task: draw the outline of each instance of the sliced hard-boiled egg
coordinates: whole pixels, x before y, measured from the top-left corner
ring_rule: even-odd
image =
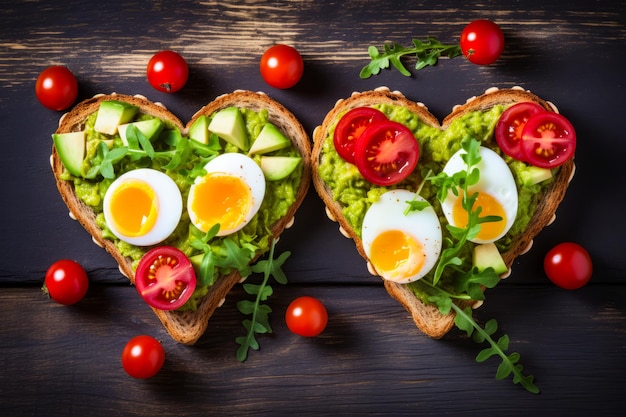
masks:
[[[369,208],[364,217],[361,234],[364,249],[370,262],[378,274],[388,280],[400,283],[408,283],[419,279],[426,275],[437,263],[441,251],[442,241],[442,234],[440,222],[433,208],[429,205],[423,209],[405,214],[407,202],[416,199],[420,201],[427,201],[407,190],[397,189],[385,193]]]
[[[480,154],[481,160],[476,167],[479,171],[479,180],[477,184],[471,186],[468,190],[470,194],[478,193],[474,208],[481,207],[480,217],[489,216],[497,216],[502,220],[481,223],[478,235],[472,241],[476,243],[487,243],[496,241],[505,235],[513,224],[516,218],[518,207],[518,193],[514,178],[506,162],[495,152],[485,147],[480,147]],[[442,203],[442,209],[447,220],[451,225],[462,228],[467,226],[468,214],[462,203],[463,197],[460,191],[457,196],[451,191]],[[452,156],[442,171],[451,176],[456,173],[468,169],[462,157],[464,150],[460,150]]]
[[[263,172],[257,163],[245,155],[237,153],[226,153],[218,156],[207,163],[205,167],[207,174],[203,176],[197,177],[190,189],[187,206],[191,222],[203,232],[207,232],[216,224],[221,225],[217,236],[224,236],[235,232],[246,226],[258,211],[265,195],[265,181]]]
[[[180,191],[175,182],[165,174],[156,170],[147,168],[142,168],[127,172],[116,179],[110,186],[105,194],[103,206],[105,220],[110,230],[120,239],[128,243],[138,246],[148,246],[156,244],[164,240],[174,231],[178,224],[182,213],[182,199]]]

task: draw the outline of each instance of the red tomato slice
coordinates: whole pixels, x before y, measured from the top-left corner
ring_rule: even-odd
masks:
[[[532,165],[544,168],[553,168],[561,165],[573,157],[576,146],[576,136],[575,131],[571,123],[563,116],[557,113],[545,112],[531,117],[527,122],[522,133],[523,140],[521,142],[523,151],[526,161]]]
[[[173,310],[182,306],[191,296],[196,286],[196,277],[192,264],[184,253],[178,249],[170,246],[161,246],[150,250],[142,257],[137,268],[135,276],[135,283],[137,291],[150,306],[162,310]]]
[[[419,145],[411,130],[399,123],[389,120],[374,123],[365,129],[355,144],[355,164],[365,179],[377,185],[386,186],[394,184],[401,181],[411,174],[417,164],[420,153]]]
[[[350,110],[341,118],[336,127],[334,133],[334,144],[337,151],[342,158],[347,162],[354,164],[354,145],[356,140],[369,125],[376,122],[387,120],[386,115],[376,109],[368,107],[359,107]]]
[[[522,102],[509,107],[500,117],[496,125],[495,132],[495,139],[501,150],[507,155],[518,160],[524,161],[525,157],[521,148],[522,134],[523,129],[529,118],[536,114],[546,112],[546,110],[538,104],[530,102]]]

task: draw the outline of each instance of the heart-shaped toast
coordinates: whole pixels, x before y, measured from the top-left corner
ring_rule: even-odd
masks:
[[[196,273],[195,286],[176,279],[175,273],[141,296],[148,302],[171,336],[180,343],[192,345],[202,336],[215,309],[221,305],[230,289],[249,274],[248,266],[269,249],[273,241],[292,224],[296,211],[304,199],[310,184],[310,139],[300,123],[289,110],[263,93],[239,90],[219,97],[199,110],[186,125],[164,107],[143,97],[118,94],[99,95],[80,103],[61,118],[52,149],[51,164],[58,189],[71,214],[117,262],[120,270],[139,289],[158,283],[162,277],[158,273],[142,272],[141,280],[136,274],[146,253],[165,247],[175,247],[190,260]],[[186,290],[187,294],[183,304],[172,309],[169,303]],[[227,230],[228,212],[236,212],[232,230]],[[162,195],[162,184],[176,185]],[[115,184],[125,174],[131,174],[125,183]],[[162,219],[170,223],[156,233]],[[160,298],[161,304],[149,302]],[[150,182],[153,176],[160,178],[155,182]],[[144,178],[138,172],[148,172]]]
[[[514,259],[530,249],[534,237],[555,218],[555,212],[564,196],[575,169],[573,157],[553,168],[537,168],[504,154],[494,138],[494,131],[501,114],[516,103],[529,102],[541,107],[540,112],[559,113],[554,105],[519,87],[508,89],[493,88],[457,107],[440,123],[422,103],[413,102],[400,93],[382,87],[373,91],[354,93],[348,98],[339,100],[313,133],[312,172],[315,189],[325,204],[328,217],[339,224],[341,233],[354,240],[359,254],[367,261],[370,272],[382,276],[386,290],[410,312],[418,328],[433,338],[439,338],[446,334],[454,324],[454,312],[443,314],[429,299],[428,285],[444,285],[446,290],[454,291],[454,268],[448,280],[438,276],[437,262],[447,248],[452,246],[447,215],[445,201],[454,194],[450,189],[444,197],[436,195],[442,186],[432,178],[447,170],[455,154],[467,156],[471,150],[462,151],[471,139],[480,145],[480,173],[487,182],[500,183],[500,177],[511,177],[514,185],[493,187],[496,193],[502,193],[502,207],[514,202],[513,208],[488,221],[496,224],[512,218],[498,239],[483,245],[476,237],[476,243],[467,241],[456,255],[459,269],[477,267],[474,248],[489,249],[499,267],[489,263],[501,278],[507,276]],[[382,138],[379,143],[372,139],[356,141],[355,137],[375,137],[374,128],[363,130],[363,135],[353,126],[352,137],[343,133],[345,127],[337,124],[350,110],[364,107],[379,109],[389,119],[408,127],[420,146],[417,166],[408,177],[393,185],[377,185],[365,179],[369,168],[361,165],[382,161],[390,165],[390,153]],[[434,259],[431,267],[424,276],[416,275],[410,280],[392,279],[395,269],[405,268],[409,258],[394,259],[394,252],[409,251],[410,245],[397,243],[402,239],[399,234],[387,237],[388,248],[382,246],[385,240],[379,237],[397,229],[409,228],[408,223],[415,224],[411,232],[425,234],[418,251],[420,259]],[[336,150],[354,140],[354,153],[362,152],[364,156],[351,164]],[[397,192],[401,189],[413,196],[409,198],[426,206],[415,210],[404,209],[394,212],[399,200],[404,208],[409,202]],[[464,306],[477,305],[481,303],[464,294],[458,304]],[[422,217],[410,222],[406,213],[420,212]],[[380,163],[373,172],[372,178],[385,167]],[[335,130],[341,131],[345,139],[335,139]],[[434,242],[440,245],[431,250],[429,245]],[[386,268],[390,270],[386,277],[382,270]],[[363,144],[369,140],[373,145]]]

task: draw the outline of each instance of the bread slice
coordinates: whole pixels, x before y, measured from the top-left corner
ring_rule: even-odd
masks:
[[[232,106],[250,109],[256,111],[267,110],[269,119],[285,136],[289,138],[302,156],[303,170],[295,201],[289,208],[286,215],[270,227],[274,238],[278,238],[285,229],[291,226],[296,212],[304,199],[309,187],[311,174],[310,160],[311,146],[309,137],[300,123],[290,111],[264,93],[237,90],[233,93],[222,95],[198,111],[186,125],[159,103],[154,103],[141,96],[132,96],[120,94],[97,95],[80,103],[61,118],[56,133],[62,133],[83,130],[87,116],[97,111],[101,102],[107,100],[117,100],[127,102],[139,107],[141,113],[152,115],[170,123],[186,135],[193,122],[202,115],[209,115],[221,109]],[[196,311],[166,311],[153,308],[155,313],[174,340],[187,345],[193,345],[203,334],[214,311],[223,303],[228,291],[243,278],[235,271],[228,275],[219,277],[216,283],[211,286],[208,293],[198,304]],[[103,247],[118,263],[120,270],[133,284],[135,279],[131,259],[123,256],[111,240],[102,237],[102,231],[96,224],[96,216],[93,210],[79,199],[74,191],[73,182],[61,179],[64,167],[54,146],[52,146],[51,164],[58,190],[73,217],[87,230],[97,244]]]
[[[479,96],[468,99],[466,103],[454,107],[452,112],[440,123],[436,117],[430,113],[424,104],[411,101],[399,92],[391,92],[387,87],[381,87],[375,90],[354,93],[348,98],[339,100],[327,114],[322,124],[313,131],[314,145],[312,155],[313,184],[317,192],[324,202],[328,217],[339,224],[341,233],[354,240],[358,252],[368,263],[369,270],[376,275],[376,271],[369,262],[360,237],[342,213],[343,207],[333,196],[332,191],[322,179],[319,172],[320,161],[323,156],[323,146],[324,142],[342,114],[350,109],[362,106],[371,106],[377,104],[392,104],[406,107],[419,118],[421,122],[433,127],[445,130],[453,120],[473,111],[483,111],[500,104],[507,105],[527,101],[537,103],[549,111],[558,111],[554,105],[519,87],[508,89],[491,88]],[[502,254],[503,259],[509,269],[516,258],[530,249],[533,239],[543,228],[554,220],[556,210],[562,200],[574,172],[574,161],[570,160],[561,166],[556,172],[551,183],[540,200],[528,226],[524,233],[515,237],[508,251]],[[387,280],[383,280],[387,292],[407,309],[411,315],[417,327],[430,337],[442,338],[454,326],[454,312],[443,316],[435,305],[422,303],[405,284],[400,284]]]

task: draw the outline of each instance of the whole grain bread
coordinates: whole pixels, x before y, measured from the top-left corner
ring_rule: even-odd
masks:
[[[343,208],[333,197],[332,191],[320,177],[319,168],[323,144],[331,128],[337,123],[340,116],[346,111],[353,108],[378,104],[388,104],[404,106],[417,116],[425,124],[445,130],[453,120],[469,112],[488,109],[499,104],[505,105],[528,101],[536,103],[549,111],[559,112],[554,105],[519,87],[504,89],[491,88],[482,95],[468,99],[464,104],[455,106],[450,114],[444,118],[442,123],[430,112],[424,104],[409,100],[400,92],[391,92],[387,87],[381,87],[375,90],[363,92],[356,92],[346,99],[340,99],[327,114],[322,123],[313,131],[312,173],[314,187],[325,204],[328,217],[339,224],[340,232],[345,236],[354,240],[358,252],[368,263],[368,268],[373,274],[377,275],[375,270],[367,258],[361,239],[341,212]],[[525,232],[515,238],[509,250],[501,255],[509,269],[505,275],[509,274],[511,266],[516,258],[530,249],[534,238],[542,229],[554,220],[556,210],[564,196],[575,169],[574,161],[570,160],[559,168],[551,183],[538,203],[536,210]],[[409,312],[418,328],[430,337],[442,338],[454,325],[454,312],[443,316],[433,304],[423,304],[407,286],[383,279],[385,290]]]
[[[293,223],[295,214],[304,199],[309,187],[311,175],[310,156],[311,151],[310,138],[298,120],[287,108],[263,93],[238,90],[219,97],[199,110],[186,125],[159,103],[155,103],[139,95],[132,96],[120,94],[97,95],[80,103],[61,118],[56,133],[62,133],[83,130],[87,116],[97,111],[101,102],[107,100],[119,100],[138,106],[141,112],[170,122],[186,135],[190,126],[202,114],[209,115],[221,109],[232,106],[258,111],[265,108],[268,112],[269,120],[290,139],[302,156],[303,168],[302,179],[297,192],[295,201],[284,216],[271,227],[272,234],[276,238]],[[228,275],[219,277],[199,303],[196,311],[167,311],[151,308],[174,340],[181,343],[192,346],[203,335],[214,312],[224,301],[229,290],[243,278],[235,271]],[[111,240],[103,238],[102,232],[96,224],[96,217],[94,211],[77,197],[72,182],[61,179],[64,168],[55,147],[52,146],[51,165],[59,193],[69,209],[72,218],[76,219],[89,233],[96,244],[104,248],[118,263],[120,271],[133,283],[135,279],[130,259],[123,256]]]

